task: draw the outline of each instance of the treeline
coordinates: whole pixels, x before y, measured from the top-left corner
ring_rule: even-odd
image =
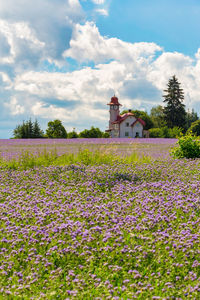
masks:
[[[182,124],[178,126],[174,124],[170,127],[166,120],[164,111],[164,107],[160,105],[159,105],[152,108],[149,115],[147,112],[136,110],[131,110],[132,113],[138,118],[140,118],[145,121],[146,125],[145,124],[144,130],[148,130],[150,135],[150,137],[154,138],[158,137],[159,138],[175,138],[181,134],[179,133],[186,133],[187,131],[191,131],[197,135],[200,135],[200,121],[197,114],[194,110],[190,111],[188,110],[185,114],[185,120]],[[128,111],[129,110],[124,110],[121,114],[127,113]],[[199,129],[198,131],[196,130],[199,125]]]
[[[181,133],[192,132],[198,136],[200,133],[198,128],[200,127],[200,121],[196,112],[192,108],[192,111],[188,110],[188,111],[185,110],[185,106],[183,102],[184,100],[184,93],[175,75],[168,81],[167,87],[164,91],[163,97],[164,99],[163,101],[165,105],[164,107],[160,105],[151,109],[150,117],[152,121],[154,126],[149,130],[150,137],[159,137],[172,138],[177,137]]]
[[[23,121],[23,123],[15,128],[13,132],[13,137],[16,139],[37,138],[91,138],[108,138],[109,134],[101,131],[99,128],[96,128],[92,126],[90,129],[86,129],[78,133],[74,130],[68,133],[60,120],[55,120],[48,122],[48,126],[45,133],[44,133],[39,124],[37,120],[33,122],[30,118],[27,122]]]
[[[187,132],[191,132],[196,135],[200,135],[200,122],[199,118],[197,114],[194,110],[185,110],[185,106],[183,103],[184,97],[184,93],[175,75],[174,75],[169,81],[163,95],[165,106],[159,105],[152,108],[149,114],[146,112],[135,110],[131,111],[135,116],[144,120],[146,124],[144,128],[145,130],[149,130],[150,137],[155,138],[175,138],[181,134],[185,134]],[[122,112],[122,114],[128,112],[127,110]]]

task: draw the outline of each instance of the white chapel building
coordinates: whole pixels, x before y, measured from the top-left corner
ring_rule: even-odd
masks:
[[[109,129],[105,132],[109,132],[111,137],[114,138],[126,138],[130,137],[133,138],[140,137],[144,137],[144,129],[145,123],[142,119],[138,118],[137,119],[130,109],[129,112],[122,115],[120,115],[120,111],[119,109],[121,105],[118,101],[118,98],[114,95],[111,99],[110,103],[106,104],[110,106],[110,111]]]

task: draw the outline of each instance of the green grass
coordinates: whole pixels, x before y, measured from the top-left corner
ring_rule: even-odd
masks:
[[[81,147],[77,153],[66,153],[62,155],[58,155],[55,147],[55,149],[49,152],[45,150],[36,154],[31,153],[30,151],[26,151],[21,153],[18,158],[12,158],[11,160],[7,160],[2,158],[0,160],[0,165],[5,168],[17,170],[17,169],[24,170],[36,167],[60,166],[75,164],[94,165],[102,165],[100,164],[112,165],[116,163],[126,163],[130,164],[139,163],[149,163],[153,160],[149,156],[139,155],[135,152],[133,152],[129,155],[122,155],[118,154],[110,148],[102,150],[96,150],[92,151],[88,149],[81,149]]]

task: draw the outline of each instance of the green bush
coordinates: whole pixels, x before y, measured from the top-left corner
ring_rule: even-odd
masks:
[[[174,158],[200,158],[200,140],[199,138],[192,135],[192,133],[188,133],[187,135],[183,136],[180,137],[177,143],[177,146],[171,150],[171,153]]]
[[[190,128],[189,128],[188,132],[192,132],[194,134],[198,136],[200,136],[200,120],[196,120],[196,121],[192,123]]]
[[[176,138],[181,136],[183,131],[183,129],[179,127],[176,126],[172,128],[169,128],[168,133],[169,137],[172,138]]]
[[[149,134],[150,138],[159,138],[163,137],[162,134],[162,129],[160,128],[152,128],[150,129],[149,130]]]
[[[180,136],[182,132],[182,129],[178,127],[177,126],[172,128],[168,128],[166,125],[165,127],[157,128],[151,128],[149,131],[150,137],[153,138],[176,138]]]

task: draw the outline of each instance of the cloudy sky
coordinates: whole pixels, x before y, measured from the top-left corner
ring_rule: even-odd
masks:
[[[105,130],[108,124],[108,109],[106,105],[115,92],[125,109],[131,108],[150,111],[151,107],[162,103],[162,92],[165,88],[169,78],[175,74],[181,83],[185,93],[185,103],[187,108],[193,108],[200,114],[200,4],[200,0],[60,0],[0,0],[0,138],[8,138],[12,136],[12,132],[15,127],[31,117],[33,121],[37,118],[44,131],[49,120],[60,119],[69,132],[74,126],[77,131],[94,126]]]

